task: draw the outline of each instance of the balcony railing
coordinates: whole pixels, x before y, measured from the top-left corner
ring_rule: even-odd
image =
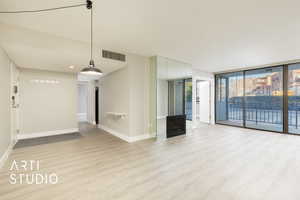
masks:
[[[253,104],[246,104],[245,113],[245,120],[251,122],[255,122],[256,124],[260,123],[273,124],[282,124],[283,122],[283,112],[279,105],[275,106],[273,105],[269,105],[272,103],[260,103],[255,104],[251,103]],[[298,103],[289,103],[288,120],[288,125],[293,127],[297,129],[300,128],[300,104]],[[228,103],[228,120],[233,121],[242,121],[243,119],[243,110],[242,103]]]

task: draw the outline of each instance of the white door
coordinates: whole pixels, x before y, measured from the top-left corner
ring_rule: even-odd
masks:
[[[199,88],[198,93],[199,91],[199,121],[202,122],[206,123],[210,123],[210,86],[210,82],[208,81],[199,81],[197,84],[197,85]]]
[[[16,141],[17,137],[18,132],[19,134],[20,128],[20,98],[19,91],[20,93],[19,82],[19,70],[13,65],[15,64],[11,64],[11,107],[11,133],[12,131],[11,136],[13,141]]]

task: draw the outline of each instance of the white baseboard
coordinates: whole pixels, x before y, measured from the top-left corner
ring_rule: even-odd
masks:
[[[129,138],[129,142],[136,142],[142,140],[153,138],[154,138],[154,136],[149,134],[142,134],[144,135],[132,136]]]
[[[4,153],[0,159],[0,169],[2,168],[7,160],[13,149],[13,148],[15,145],[17,141],[12,141],[5,152]]]
[[[98,125],[98,129],[99,128],[119,138],[127,142],[128,142],[130,141],[129,136],[127,136],[114,130],[102,125]]]
[[[87,121],[88,123],[92,125],[96,125],[96,121],[88,120]]]
[[[79,122],[84,122],[88,121],[87,117],[87,113],[78,113],[77,116]]]
[[[168,116],[157,116],[157,120],[164,119],[168,118],[166,117]]]
[[[39,132],[35,133],[19,134],[17,135],[17,139],[20,140],[28,139],[32,138],[36,138],[50,136],[66,134],[74,133],[75,132],[79,132],[79,128],[73,128],[69,129],[59,130],[53,131]]]
[[[112,129],[102,125],[98,125],[98,129],[99,128],[119,138],[129,143],[147,139],[152,138],[153,136],[149,134],[145,134],[137,136],[126,136],[125,134],[121,133],[118,132]]]

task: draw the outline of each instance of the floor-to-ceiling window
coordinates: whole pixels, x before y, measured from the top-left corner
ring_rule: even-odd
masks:
[[[283,132],[283,67],[271,67],[273,68],[268,68],[245,71],[245,126],[249,128],[253,128],[267,130]]]
[[[293,64],[288,66],[288,132],[291,133],[296,134],[300,134],[300,64]]]
[[[216,93],[215,98],[215,115],[216,123],[220,124],[224,124],[277,132],[295,134],[300,134],[300,63],[295,64],[289,64],[278,66],[235,72],[219,74],[215,75],[215,89]]]
[[[192,120],[192,79],[186,79],[185,82],[185,109],[186,119],[188,120]]]
[[[244,91],[243,80],[243,72],[235,72],[231,73],[216,75],[216,119],[217,123],[241,126],[243,125],[243,95]]]

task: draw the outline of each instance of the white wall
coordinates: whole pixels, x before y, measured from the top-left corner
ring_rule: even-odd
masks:
[[[147,95],[148,100],[147,104],[148,108],[148,131],[150,134],[155,136],[157,133],[157,66],[156,68],[157,64],[156,57],[150,57],[149,60],[149,67],[147,73],[146,73],[148,77],[148,91]]]
[[[0,48],[0,86],[1,84],[0,91],[0,144],[0,164],[1,166],[3,160],[2,159],[9,146],[11,142],[11,99],[10,101],[11,93],[11,85],[10,87],[11,80],[10,61],[8,57],[4,51]]]
[[[150,133],[148,128],[149,124],[149,97],[148,99],[149,91],[149,72],[150,62],[149,58],[132,54],[128,54],[127,57],[129,72],[129,77],[130,83],[129,87],[130,91],[130,110],[129,114],[130,118],[130,137],[148,137]]]
[[[168,81],[166,80],[157,80],[157,118],[159,119],[166,118],[164,117],[168,116],[168,105],[169,107],[168,97],[169,93],[168,88]]]
[[[100,94],[101,92],[101,97],[98,99],[101,99],[100,103],[101,111],[101,120],[100,124],[104,127],[115,131],[126,136],[129,136],[129,120],[128,116],[129,112],[129,84],[128,67],[121,69],[110,74],[102,78],[100,83],[101,87]],[[118,118],[107,114],[110,112],[124,113],[128,115],[123,119]]]
[[[100,127],[128,141],[133,141],[149,137],[148,123],[149,115],[149,59],[142,56],[127,54],[127,66],[119,70],[109,74],[101,78],[99,83],[100,89],[100,96],[99,100],[100,112]],[[107,113],[123,113],[127,116],[121,118]]]
[[[210,97],[211,101],[210,114],[210,123],[213,124],[215,123],[214,116],[214,78],[214,74],[212,73],[203,72],[199,70],[195,69],[193,69],[193,122],[197,121],[196,120],[196,84],[196,80],[205,80],[210,82]]]
[[[66,130],[74,130],[78,128],[77,119],[77,80],[76,75],[64,73],[43,71],[39,70],[21,69],[20,76],[20,111],[21,115],[20,120],[20,135],[26,134],[45,133],[43,132]]]

